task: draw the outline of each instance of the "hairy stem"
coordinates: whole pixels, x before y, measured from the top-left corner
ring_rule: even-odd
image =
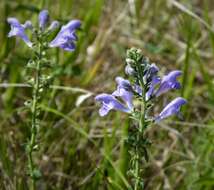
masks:
[[[138,190],[140,180],[139,177],[139,170],[140,172],[139,163],[139,154],[138,149],[136,146],[135,155],[135,161],[134,166],[135,164],[135,179],[134,190]]]
[[[35,71],[36,71],[34,79],[33,92],[32,105],[31,110],[32,114],[31,129],[31,134],[29,143],[28,148],[28,159],[29,169],[31,180],[30,190],[35,190],[36,181],[35,172],[35,164],[33,160],[33,152],[35,148],[36,144],[36,140],[38,125],[39,125],[38,116],[38,105],[39,97],[40,79],[40,74],[41,70],[40,65],[41,55],[42,57],[41,50],[41,44],[39,44],[38,56],[37,57],[35,63],[36,63],[36,67]]]
[[[140,85],[142,89],[142,97],[141,112],[139,122],[139,130],[137,134],[137,142],[141,141],[140,140],[140,139],[143,135],[145,127],[146,111],[147,107],[146,103],[146,88],[144,83],[142,74],[143,72],[140,66],[138,66],[139,80]],[[135,156],[134,163],[135,167],[134,171],[135,175],[135,179],[134,190],[142,190],[143,188],[140,182],[142,179],[140,177],[140,166],[139,168],[140,157],[139,152],[138,143],[137,144],[135,150]]]

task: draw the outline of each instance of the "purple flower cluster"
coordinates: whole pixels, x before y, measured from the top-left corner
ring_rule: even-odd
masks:
[[[102,103],[102,106],[99,111],[100,116],[104,116],[108,114],[109,111],[113,109],[128,113],[134,113],[135,111],[133,103],[133,98],[136,97],[140,99],[144,94],[146,102],[151,101],[163,94],[173,89],[177,89],[181,88],[181,86],[177,79],[182,73],[177,70],[169,72],[168,74],[162,77],[162,80],[158,75],[158,71],[159,71],[158,67],[154,64],[147,64],[142,77],[143,77],[142,81],[145,81],[145,85],[143,89],[139,83],[135,82],[133,85],[129,80],[126,80],[121,77],[116,77],[117,88],[112,94],[108,94],[104,93],[96,96],[95,100]],[[172,115],[179,115],[181,106],[188,102],[183,98],[179,97],[172,101],[167,105],[165,107],[158,116],[153,119],[157,122],[168,117]],[[131,75],[131,76],[136,75],[138,71],[132,67],[128,64],[125,69],[126,74]],[[145,93],[142,91],[145,90]]]
[[[78,20],[71,20],[71,21],[66,24],[67,25],[62,26],[59,32],[55,38],[49,43],[49,47],[58,47],[63,49],[67,51],[74,51],[75,49],[75,41],[77,41],[76,30],[80,28],[82,23]],[[8,37],[16,36],[21,38],[29,47],[33,47],[33,44],[29,39],[25,32],[26,29],[33,29],[32,24],[30,21],[26,21],[25,24],[20,24],[20,22],[15,18],[8,18],[7,21],[10,25],[11,29],[8,35]],[[39,29],[43,32],[50,32],[54,30],[59,27],[59,22],[57,21],[53,21],[47,29],[47,27],[48,21],[49,23],[49,14],[47,10],[42,10],[39,14],[38,18],[39,24]]]

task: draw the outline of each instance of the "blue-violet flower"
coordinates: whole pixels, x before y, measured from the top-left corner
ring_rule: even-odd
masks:
[[[180,111],[180,107],[188,102],[183,98],[179,97],[176,98],[167,105],[166,106],[156,118],[155,121],[158,122],[161,120],[166,118],[172,115],[179,115]]]
[[[113,109],[128,113],[131,113],[132,110],[127,107],[126,107],[115,98],[115,96],[109,94],[103,93],[104,94],[100,94],[95,97],[95,100],[102,103],[102,106],[99,110],[99,112],[100,116],[104,116],[108,114],[109,111]]]
[[[50,42],[49,46],[52,47],[59,47],[67,51],[74,51],[75,47],[75,43],[74,43],[77,39],[77,37],[75,33],[77,29],[79,29],[81,25],[81,22],[78,20],[72,20],[67,24],[63,26],[55,38]]]
[[[29,27],[30,25],[29,21],[24,24],[25,25],[20,24],[18,20],[15,18],[10,17],[10,18],[7,19],[7,21],[10,25],[11,29],[8,35],[8,37],[17,36],[21,38],[29,47],[32,47],[32,43],[29,39],[25,33],[25,29]]]
[[[172,71],[166,75],[165,75],[161,81],[159,89],[155,92],[155,96],[157,97],[166,92],[172,89],[180,89],[181,87],[180,83],[177,81],[177,77],[179,77],[182,73],[181,71],[177,70],[173,71]]]
[[[115,79],[118,85],[117,88],[112,94],[113,95],[117,97],[121,97],[123,100],[127,104],[128,108],[132,110],[133,108],[133,101],[132,103],[133,95],[133,90],[131,85],[129,81],[124,79],[121,77],[116,77],[116,79]]]
[[[151,83],[150,81],[149,89],[146,93],[146,100],[149,100],[153,95],[156,87],[160,82],[161,81],[160,77],[156,76],[153,76]]]

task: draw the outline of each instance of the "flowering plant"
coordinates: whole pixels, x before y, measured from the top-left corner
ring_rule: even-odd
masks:
[[[32,50],[33,54],[32,59],[29,60],[27,66],[31,71],[30,75],[30,79],[28,81],[32,88],[32,99],[25,102],[25,105],[30,109],[32,114],[31,127],[31,135],[28,142],[26,147],[26,151],[28,156],[28,172],[32,180],[31,189],[35,189],[36,183],[35,185],[36,180],[41,177],[41,173],[36,165],[33,160],[33,152],[38,151],[39,143],[37,137],[39,131],[40,125],[40,109],[39,104],[45,91],[47,91],[50,84],[53,79],[53,75],[49,74],[47,68],[52,68],[51,61],[46,57],[48,48],[59,47],[66,51],[70,51],[70,52],[75,50],[75,41],[77,41],[76,30],[80,28],[81,24],[80,20],[70,20],[67,24],[62,26],[60,30],[54,39],[50,43],[48,38],[55,29],[59,28],[60,24],[58,21],[53,21],[48,28],[47,26],[49,21],[49,15],[47,10],[43,10],[39,13],[38,20],[38,27],[33,27],[31,21],[26,21],[23,25],[15,18],[8,18],[7,21],[10,25],[11,29],[8,35],[8,37],[16,36],[22,39],[31,50]],[[29,39],[26,33],[27,28],[31,31],[33,36],[32,40]]]
[[[151,64],[148,58],[144,57],[140,50],[135,48],[132,48],[127,51],[127,56],[126,63],[125,72],[131,79],[130,81],[125,79],[121,77],[116,77],[117,88],[112,94],[108,94],[104,93],[97,95],[95,98],[96,101],[101,102],[102,105],[99,111],[100,116],[104,116],[108,114],[110,110],[118,110],[123,112],[128,113],[133,120],[138,122],[138,126],[130,127],[129,134],[128,133],[127,143],[129,146],[129,152],[131,156],[130,167],[129,173],[132,177],[134,186],[134,190],[143,189],[144,183],[141,177],[142,173],[140,166],[143,157],[147,162],[148,158],[147,148],[150,144],[150,142],[145,135],[145,131],[152,123],[159,122],[164,119],[170,116],[174,115],[181,116],[180,110],[181,106],[187,103],[185,99],[181,97],[177,97],[164,107],[162,111],[156,116],[150,116],[151,111],[155,104],[155,100],[161,95],[171,90],[176,89],[180,89],[181,86],[177,79],[182,73],[181,71],[177,70],[169,72],[169,73],[161,78],[158,74],[159,74],[159,70],[157,66],[153,63]],[[133,102],[134,98],[140,102],[141,106],[139,107],[134,105]]]

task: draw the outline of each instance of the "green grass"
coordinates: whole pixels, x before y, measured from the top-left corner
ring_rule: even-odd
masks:
[[[177,122],[172,118],[147,130],[147,134],[153,142],[149,153],[149,162],[142,163],[146,190],[170,189],[183,190],[212,190],[214,186],[214,74],[213,60],[214,56],[213,0],[177,1],[155,1],[147,0],[143,1],[83,0],[76,1],[72,0],[56,1],[45,0],[41,1],[13,0],[1,0],[0,5],[1,16],[0,21],[0,83],[25,83],[27,71],[25,67],[27,61],[31,55],[25,44],[18,40],[6,38],[9,28],[5,21],[8,16],[16,17],[23,23],[27,18],[37,24],[37,14],[42,7],[49,10],[51,18],[60,20],[64,23],[73,18],[79,18],[83,23],[82,31],[78,33],[79,39],[77,48],[74,53],[66,53],[60,50],[52,50],[48,53],[56,66],[55,70],[56,78],[53,84],[59,86],[76,87],[87,90],[95,94],[101,92],[111,92],[115,87],[114,78],[118,75],[123,75],[125,53],[127,48],[134,46],[141,48],[144,53],[161,68],[161,73],[176,69],[182,70],[182,90],[178,92],[173,92],[161,97],[155,113],[162,108],[165,102],[180,94],[188,100],[188,104],[183,111],[185,120]],[[43,178],[38,181],[38,189],[59,190],[66,189],[95,190],[113,190],[128,189],[129,181],[127,174],[127,164],[130,159],[124,142],[130,122],[124,113],[110,113],[105,119],[98,116],[98,108],[95,104],[93,96],[87,98],[79,105],[75,105],[85,93],[72,88],[60,89],[52,88],[42,102],[43,113],[42,124],[39,138],[41,142],[41,147],[35,155],[35,160],[43,174]],[[27,186],[25,144],[30,132],[29,126],[30,122],[28,110],[23,107],[23,103],[32,95],[29,88],[9,86],[0,90],[0,190],[26,190]]]

